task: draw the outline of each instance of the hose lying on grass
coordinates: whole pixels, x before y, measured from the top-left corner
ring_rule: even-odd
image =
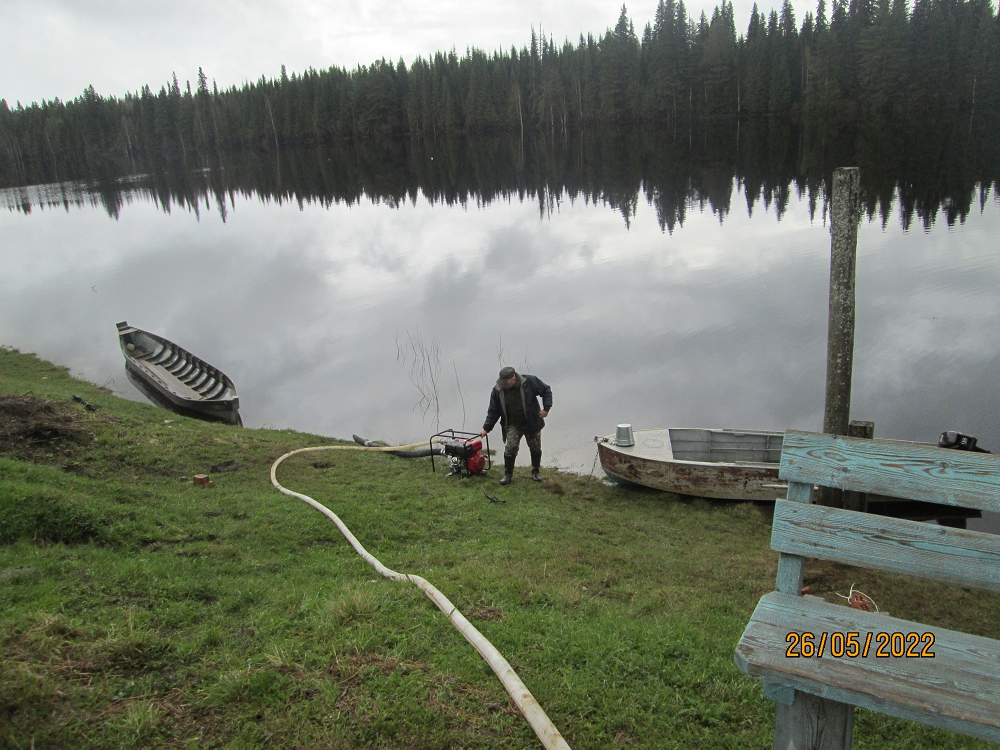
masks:
[[[286,459],[296,454],[328,450],[357,450],[392,453],[422,447],[427,443],[416,443],[402,446],[378,446],[342,445],[309,447],[291,451],[278,458],[272,465],[270,475],[272,484],[283,494],[300,499],[321,512],[333,521],[358,553],[383,576],[395,580],[408,580],[422,590],[448,618],[451,622],[492,668],[517,706],[547,750],[570,750],[569,746],[533,696],[504,657],[458,610],[442,592],[420,576],[399,573],[388,568],[366,550],[336,514],[310,497],[287,489],[277,481],[276,472],[279,465]]]

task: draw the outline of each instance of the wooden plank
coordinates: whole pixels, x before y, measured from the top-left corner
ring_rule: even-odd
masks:
[[[203,400],[203,395],[194,390],[180,380],[173,374],[161,367],[149,364],[147,361],[140,361],[135,364],[141,369],[161,383],[173,393],[184,398],[198,401]]]
[[[738,666],[749,675],[838,702],[858,706],[1000,743],[1000,692],[996,675],[1000,673],[1000,643],[990,639],[827,603],[812,597],[797,597],[774,592],[762,597],[734,654]],[[833,658],[827,650],[823,658],[787,658],[787,633],[808,631],[819,639],[822,633],[857,632],[862,646],[870,632],[934,633],[933,658],[877,658],[874,638],[867,657]]]
[[[788,501],[808,504],[813,502],[813,486],[811,483],[807,484],[796,482],[789,482],[786,496]]]
[[[954,584],[1000,592],[1000,537],[994,535],[801,503],[777,500],[772,529],[772,548],[782,553],[834,561]]]
[[[785,433],[779,476],[786,480],[903,498],[1000,512],[1000,456],[952,450],[899,441],[871,440],[789,430]]]
[[[793,705],[795,697],[795,692],[794,688],[776,683],[764,682],[763,686],[763,690],[765,697],[777,703],[782,703],[788,705]]]
[[[792,554],[780,554],[777,573],[776,589],[785,594],[800,596],[803,585],[805,558],[801,556]]]
[[[798,691],[792,691],[795,697],[790,705],[776,704],[775,721],[775,734],[773,746],[776,750],[851,750],[854,724],[854,707]]]

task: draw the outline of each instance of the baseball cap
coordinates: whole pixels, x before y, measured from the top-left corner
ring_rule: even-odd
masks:
[[[497,381],[497,385],[501,386],[508,380],[516,374],[516,371],[513,367],[507,366],[502,368],[499,372],[499,376]]]

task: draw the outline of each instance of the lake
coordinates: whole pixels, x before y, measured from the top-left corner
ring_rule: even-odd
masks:
[[[143,400],[126,378],[114,323],[124,320],[173,340],[226,372],[238,385],[244,424],[409,443],[446,428],[479,431],[499,366],[507,363],[552,385],[555,403],[543,436],[544,464],[589,473],[596,455],[593,439],[628,421],[636,428],[680,426],[821,430],[823,416],[830,239],[820,196],[784,183],[777,202],[733,172],[712,189],[728,196],[728,205],[707,200],[682,182],[668,223],[656,190],[621,196],[563,185],[451,197],[410,183],[394,201],[369,188],[349,197],[264,190],[250,183],[218,185],[225,168],[200,166],[173,178],[182,188],[141,176],[108,185],[80,182],[0,190],[0,284],[0,344],[34,352],[128,398]],[[875,421],[877,437],[932,442],[947,428],[975,435],[987,449],[1000,450],[1000,252],[1000,198],[991,184],[978,184],[956,221],[948,195],[917,221],[907,220],[902,190],[860,225],[857,266],[857,320],[852,418]],[[413,359],[435,374],[437,400],[422,404]],[[294,170],[288,158],[276,169]]]

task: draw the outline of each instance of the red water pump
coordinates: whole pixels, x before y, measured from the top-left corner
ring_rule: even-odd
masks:
[[[436,471],[434,464],[434,454],[437,453],[445,456],[451,471],[448,476],[456,475],[465,476],[482,475],[491,468],[488,435],[486,439],[486,453],[483,452],[483,442],[478,434],[451,430],[447,430],[432,436],[429,441],[432,448],[432,470]],[[437,439],[438,448],[434,451],[434,443]]]

